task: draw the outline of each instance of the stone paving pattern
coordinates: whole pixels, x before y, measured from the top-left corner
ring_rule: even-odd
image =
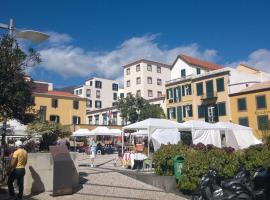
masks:
[[[50,200],[54,199],[69,200],[75,199],[78,200],[92,200],[90,199],[99,200],[111,200],[115,199],[138,200],[185,200],[186,198],[180,196],[172,193],[167,193],[160,189],[129,177],[122,174],[117,171],[120,167],[113,167],[113,159],[116,155],[108,155],[98,156],[95,163],[98,167],[92,168],[89,167],[90,159],[88,155],[79,154],[79,164],[78,171],[80,174],[80,187],[77,192],[72,195],[67,195],[63,196],[53,197],[51,195],[52,192],[46,192],[33,196],[24,198],[27,199]]]

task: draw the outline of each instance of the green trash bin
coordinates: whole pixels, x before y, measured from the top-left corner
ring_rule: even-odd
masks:
[[[177,183],[180,179],[182,174],[182,170],[183,164],[185,160],[186,159],[182,156],[178,155],[176,156],[175,156],[173,160],[174,164],[174,171],[175,177],[177,181]]]

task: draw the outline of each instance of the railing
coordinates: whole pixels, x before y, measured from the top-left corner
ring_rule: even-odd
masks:
[[[208,99],[217,98],[217,93],[215,90],[214,92],[204,93],[203,94],[202,96],[201,94],[201,99],[204,100]]]

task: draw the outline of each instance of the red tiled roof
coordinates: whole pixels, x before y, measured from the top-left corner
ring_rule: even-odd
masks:
[[[76,95],[63,91],[49,91],[45,92],[36,92],[34,93],[47,95],[54,96],[59,96],[66,97],[79,98],[83,98],[81,97]]]
[[[223,67],[219,65],[205,61],[200,60],[196,58],[191,57],[186,55],[180,54],[179,57],[187,63],[193,65],[201,67],[209,70],[213,70],[222,69]]]

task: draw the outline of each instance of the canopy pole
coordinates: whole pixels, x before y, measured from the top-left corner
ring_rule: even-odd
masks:
[[[124,130],[122,133],[122,155],[124,152]]]
[[[75,153],[76,151],[76,135],[74,138],[75,148]]]
[[[150,129],[148,129],[148,159],[150,155]]]

